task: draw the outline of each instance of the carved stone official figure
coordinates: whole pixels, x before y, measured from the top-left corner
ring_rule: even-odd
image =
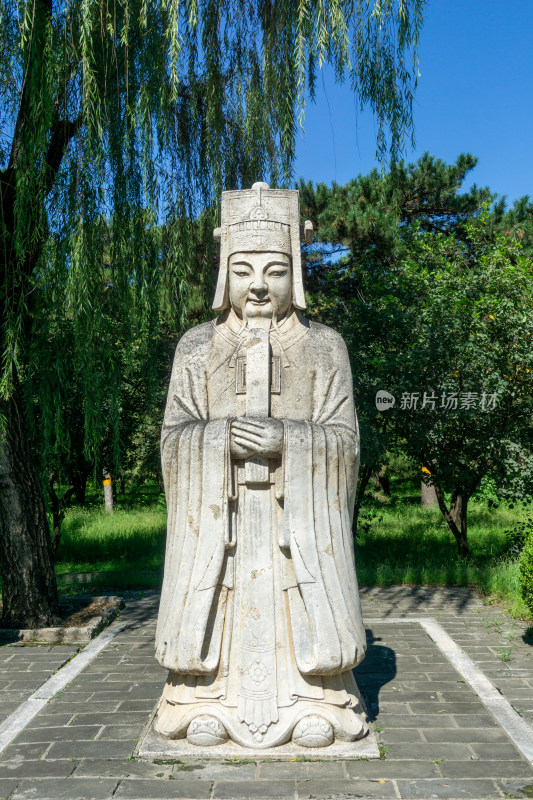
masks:
[[[364,657],[365,639],[356,580],[351,522],[359,459],[359,437],[353,402],[350,366],[345,344],[337,333],[300,315],[305,306],[301,272],[298,192],[274,190],[260,182],[248,190],[222,193],[220,274],[213,309],[223,311],[217,319],[189,330],[177,344],[162,434],[162,459],[168,510],[168,531],[164,579],[156,638],[157,658],[169,672],[154,728],[162,735],[205,746],[231,740],[243,746],[261,749],[293,741],[304,747],[328,746],[335,740],[352,741],[366,735],[367,725],[352,670]]]

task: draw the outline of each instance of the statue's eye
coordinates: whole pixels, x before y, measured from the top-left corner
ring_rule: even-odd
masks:
[[[283,277],[286,273],[285,269],[281,271],[273,271],[269,272],[269,277]]]
[[[248,277],[249,275],[249,273],[245,271],[234,271],[234,274],[238,276],[239,277]]]

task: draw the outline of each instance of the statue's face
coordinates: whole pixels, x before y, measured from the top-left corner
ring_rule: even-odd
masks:
[[[292,298],[292,281],[290,256],[281,253],[253,252],[251,253],[233,253],[229,259],[229,297],[231,305],[238,316],[242,318],[245,311],[245,317],[274,317],[279,320],[283,318],[291,306]]]

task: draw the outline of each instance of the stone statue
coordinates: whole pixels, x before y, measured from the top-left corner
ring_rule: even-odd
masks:
[[[231,740],[247,748],[266,749],[292,741],[304,747],[328,747],[334,740],[352,742],[368,733],[364,711],[352,671],[365,655],[365,638],[356,579],[351,524],[359,458],[359,437],[353,401],[351,372],[345,343],[334,330],[306,319],[299,312],[305,308],[301,266],[298,191],[270,190],[266,183],[256,183],[251,190],[223,192],[222,197],[220,270],[213,309],[223,312],[217,319],[189,330],[177,345],[163,426],[161,450],[168,511],[168,531],[164,578],[156,637],[156,657],[169,672],[154,727],[160,735],[207,747]]]

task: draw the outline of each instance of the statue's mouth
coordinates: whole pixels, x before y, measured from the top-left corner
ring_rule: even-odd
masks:
[[[269,304],[270,300],[268,297],[263,299],[250,298],[247,302],[252,304],[255,305],[264,305]]]

